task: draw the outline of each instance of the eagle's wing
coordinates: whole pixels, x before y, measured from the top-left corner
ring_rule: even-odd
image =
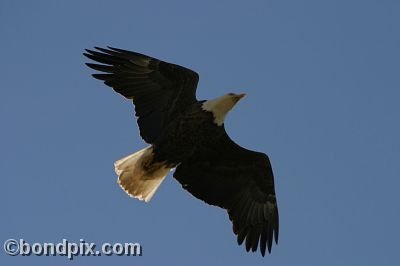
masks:
[[[205,147],[189,160],[181,163],[175,171],[174,176],[182,185],[188,191],[196,197],[210,204],[219,206],[227,210],[240,246],[246,238],[246,250],[256,251],[259,244],[262,255],[265,256],[266,246],[271,253],[273,238],[278,242],[279,221],[277,204],[275,194],[273,173],[268,156],[265,154],[245,149],[233,142],[225,132],[219,143],[212,147]]]
[[[134,52],[119,49],[110,47],[107,49],[96,47],[97,51],[89,50],[83,55],[101,64],[86,63],[86,65],[95,70],[105,72],[101,74],[92,74],[96,79],[103,80],[105,84],[111,87],[117,92],[121,94],[125,97],[133,100],[141,136],[147,143],[153,143],[174,115],[182,112],[185,107],[196,101],[195,93],[199,77],[197,73],[189,69]]]

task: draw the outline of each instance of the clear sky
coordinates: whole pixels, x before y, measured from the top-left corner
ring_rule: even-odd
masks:
[[[0,164],[1,174],[0,199],[2,206],[0,224],[1,245],[8,238],[22,238],[29,242],[59,242],[64,238],[78,243],[80,238],[88,242],[140,242],[143,246],[143,257],[76,257],[72,263],[78,265],[328,265],[400,265],[399,249],[400,125],[400,2],[363,0],[329,1],[314,0],[218,1],[25,1],[1,0],[0,5],[0,67],[1,79],[0,102]],[[112,162],[146,146],[139,136],[131,104],[89,75],[93,72],[84,65],[83,49],[108,45],[137,51],[196,70],[200,75],[198,99],[207,99],[231,92],[244,92],[248,95],[232,111],[226,121],[227,130],[235,141],[245,147],[268,153],[273,166],[280,214],[280,238],[271,255],[262,258],[259,253],[246,253],[243,246],[237,246],[226,211],[205,204],[190,195],[169,175],[149,204],[128,197],[117,185]],[[7,255],[1,250],[0,265],[70,265],[66,257],[13,257]]]

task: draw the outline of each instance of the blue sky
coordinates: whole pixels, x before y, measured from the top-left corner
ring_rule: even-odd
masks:
[[[399,265],[400,215],[399,211],[400,143],[400,63],[400,3],[396,1],[310,1],[115,1],[19,1],[3,0],[0,4],[1,60],[0,120],[2,125],[0,136],[1,201],[0,240],[22,238],[29,242],[59,242],[64,238],[78,243],[81,238],[89,242],[140,242],[143,246],[143,257],[77,257],[71,263],[66,257],[11,257],[0,251],[1,265],[70,265],[261,265]],[[229,115],[225,124],[231,137],[243,146],[268,153],[273,164],[280,215],[280,243],[264,259],[257,253],[246,253],[243,247],[238,247],[225,211],[207,205],[191,196],[169,175],[149,204],[130,199],[117,185],[113,165],[114,161],[145,146],[139,135],[130,103],[90,76],[92,72],[84,64],[83,49],[107,45],[138,51],[194,69],[201,77],[197,94],[199,99],[208,99],[230,92],[246,92],[247,96]]]

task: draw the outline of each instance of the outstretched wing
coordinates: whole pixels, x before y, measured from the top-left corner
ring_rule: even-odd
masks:
[[[101,80],[106,84],[125,97],[132,100],[135,105],[135,109],[141,136],[147,143],[153,143],[166,125],[170,122],[174,115],[181,113],[189,104],[196,102],[195,93],[199,77],[197,73],[189,69],[134,52],[124,50],[110,47],[107,49],[96,47],[97,51],[89,50],[83,55],[101,64],[86,63],[86,65],[95,70],[105,72],[101,74],[93,74],[94,78]]]
[[[273,173],[268,156],[262,153],[247,150],[234,143],[225,132],[217,144],[212,147],[205,147],[189,160],[181,163],[175,171],[174,176],[191,194],[209,204],[216,205],[227,210],[233,225],[233,230],[237,237],[238,244],[241,245],[245,239],[246,250],[256,251],[259,244],[262,255],[265,255],[266,247],[270,253],[274,237],[277,245],[279,226],[278,209],[275,194]]]

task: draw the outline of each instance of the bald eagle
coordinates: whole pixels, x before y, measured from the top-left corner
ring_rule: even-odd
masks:
[[[267,248],[270,254],[274,238],[277,245],[279,226],[278,211],[274,185],[274,178],[269,158],[266,154],[245,149],[230,139],[224,127],[225,116],[245,94],[230,93],[212,100],[200,101],[196,100],[196,88],[200,77],[197,73],[189,69],[138,53],[110,47],[106,48],[95,47],[96,50],[86,50],[85,56],[98,63],[86,63],[87,66],[102,73],[93,74],[94,78],[101,80],[120,94],[133,102],[141,136],[150,146],[115,162],[115,170],[118,177],[118,183],[129,196],[148,202],[152,197],[170,170],[175,169],[174,176],[186,190],[196,197],[210,204],[226,209],[239,245],[245,241],[246,250],[255,252],[259,246],[263,257]]]

